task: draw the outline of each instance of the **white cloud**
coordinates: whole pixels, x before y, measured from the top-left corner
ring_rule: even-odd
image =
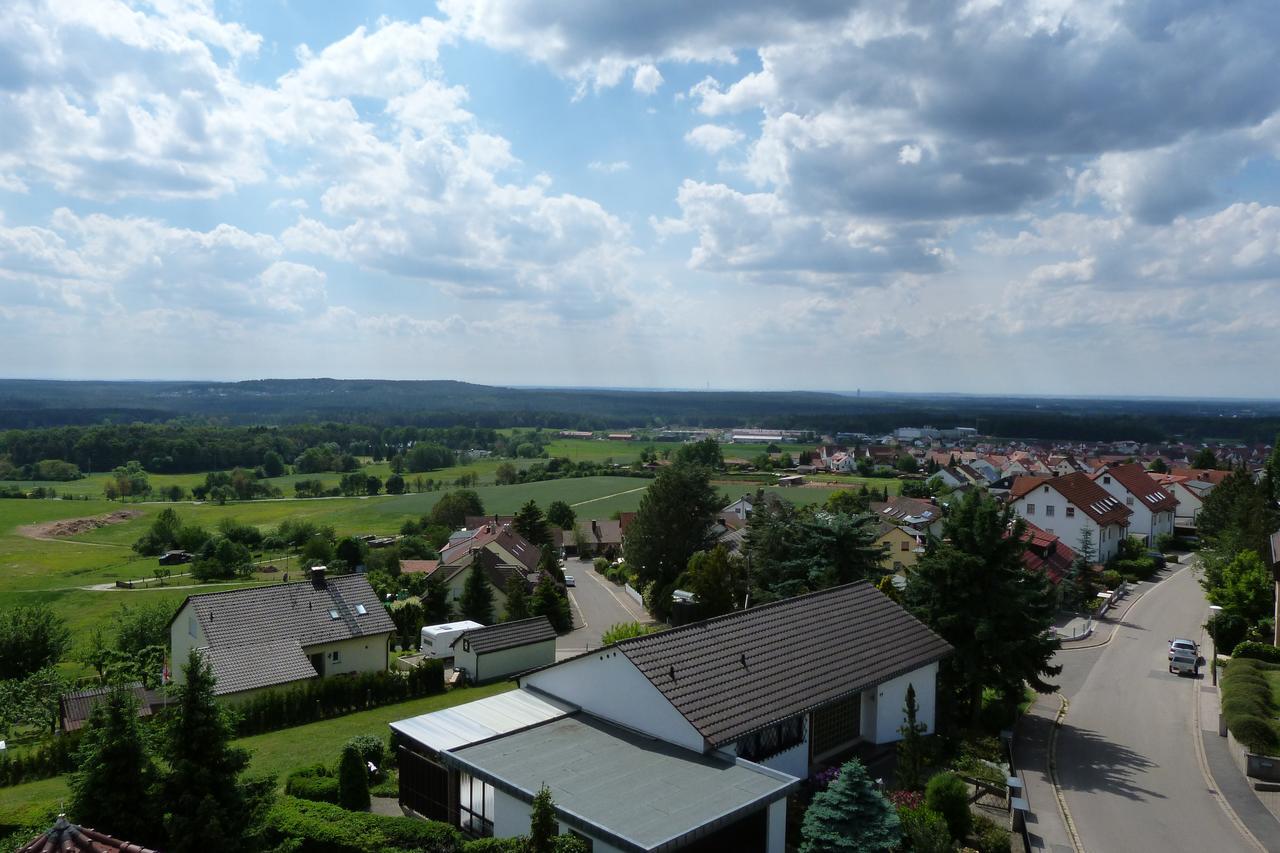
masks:
[[[635,91],[648,95],[654,94],[663,82],[663,76],[654,65],[645,63],[636,68],[633,79],[633,87]]]
[[[898,163],[904,165],[914,165],[920,163],[922,156],[922,149],[917,145],[905,144],[899,149],[897,159]]]
[[[702,124],[689,131],[685,136],[685,141],[712,154],[716,154],[729,147],[736,145],[745,138],[743,133],[735,129],[713,124]]]
[[[627,160],[609,161],[602,161],[596,160],[591,162],[587,165],[590,170],[606,174],[614,174],[630,170],[630,164]]]

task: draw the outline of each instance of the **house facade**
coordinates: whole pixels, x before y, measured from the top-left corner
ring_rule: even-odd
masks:
[[[1125,536],[1132,512],[1121,502],[1083,473],[1074,473],[1056,477],[1019,477],[1013,481],[1009,495],[1010,503],[1016,514],[1076,548],[1084,531],[1089,530],[1092,535],[1097,562],[1104,563],[1114,556]]]
[[[215,694],[228,702],[242,701],[264,691],[323,677],[386,670],[388,643],[396,627],[363,575],[327,577],[324,567],[315,567],[308,581],[189,596],[169,623],[172,680],[177,684],[185,683],[184,664],[193,648],[209,663],[216,679]]]
[[[550,787],[562,827],[587,837],[596,851],[734,850],[782,853],[785,847],[786,797],[813,769],[835,764],[860,747],[888,744],[900,738],[907,689],[914,686],[920,722],[933,731],[937,669],[951,647],[869,584],[857,583],[774,603],[611,645],[522,675],[518,691],[392,724],[401,763],[401,805],[422,815],[457,823],[472,834],[506,836],[527,833],[532,798],[543,781]],[[630,792],[623,808],[616,791]]]
[[[1093,476],[1094,481],[1110,494],[1123,502],[1131,512],[1128,535],[1141,537],[1149,547],[1154,547],[1159,537],[1163,535],[1173,535],[1177,502],[1176,497],[1152,478],[1139,463],[1112,465]]]
[[[881,520],[873,544],[882,550],[880,565],[884,570],[903,575],[909,572],[923,553],[925,536],[923,532],[909,526],[900,526]]]

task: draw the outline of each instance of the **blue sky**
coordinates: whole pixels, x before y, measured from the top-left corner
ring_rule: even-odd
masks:
[[[1050,0],[884,3],[489,0],[372,4],[166,0],[134,3],[13,0],[0,20],[0,376],[72,378],[243,378],[309,376],[459,379],[492,384],[1246,396],[1280,395],[1280,115],[1279,6],[1267,0]]]

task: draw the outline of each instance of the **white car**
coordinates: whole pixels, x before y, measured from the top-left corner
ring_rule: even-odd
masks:
[[[1199,653],[1198,646],[1194,641],[1184,638],[1173,638],[1169,644],[1169,659],[1172,661],[1177,654],[1184,654],[1193,657],[1198,657]]]
[[[1171,657],[1169,665],[1169,671],[1178,675],[1190,674],[1198,677],[1200,664],[1198,655],[1179,651]]]
[[[576,585],[575,579],[573,575],[565,574],[565,583],[566,587],[575,587]]]

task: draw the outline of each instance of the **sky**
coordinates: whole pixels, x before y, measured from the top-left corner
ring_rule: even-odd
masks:
[[[295,377],[458,379],[482,384],[1109,395],[1280,397],[1280,5],[1271,0],[956,0],[881,2],[495,0],[412,2],[6,0],[0,20],[0,377],[226,380]]]

